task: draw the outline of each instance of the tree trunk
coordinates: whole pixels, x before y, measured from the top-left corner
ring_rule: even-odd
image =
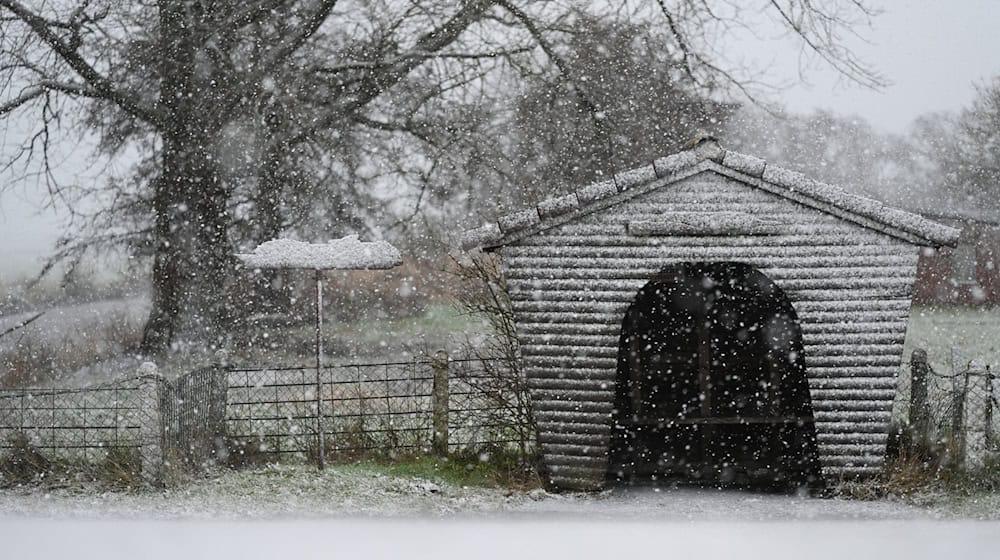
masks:
[[[163,354],[183,330],[205,341],[219,337],[227,320],[226,284],[231,266],[226,209],[228,194],[218,174],[213,153],[214,142],[223,118],[213,102],[215,92],[196,76],[196,55],[199,43],[184,2],[176,0],[159,0],[160,16],[160,48],[164,50],[158,106],[169,115],[165,129],[159,130],[163,139],[161,175],[154,184],[154,224],[155,240],[152,308],[145,328],[141,349],[144,354]]]
[[[228,239],[227,194],[216,172],[207,139],[185,135],[184,139],[168,139],[164,145],[163,174],[156,184],[154,206],[156,213],[155,229],[157,242],[153,267],[153,305],[144,333],[142,352],[149,354],[162,354],[182,331],[204,341],[213,341],[220,336],[229,318],[226,286],[232,264]]]
[[[254,209],[253,240],[258,244],[277,238],[282,233],[284,221],[282,217],[280,200],[286,185],[286,178],[283,172],[283,160],[290,148],[286,142],[270,142],[271,138],[279,137],[284,132],[276,127],[269,127],[269,136],[265,140],[268,144],[264,152],[257,176],[257,191],[254,197]],[[284,271],[269,269],[255,274],[252,285],[252,296],[256,303],[255,310],[266,313],[275,313],[283,310],[287,311],[290,305],[289,287],[281,282]]]

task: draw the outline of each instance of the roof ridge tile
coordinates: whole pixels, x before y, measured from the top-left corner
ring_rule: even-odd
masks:
[[[531,227],[540,223],[541,219],[536,206],[531,208],[505,215],[498,218],[497,222],[502,233],[507,234]]]
[[[637,185],[647,183],[658,178],[656,172],[656,170],[652,164],[648,164],[643,166],[615,174],[613,180],[619,191],[625,191]]]
[[[579,200],[575,193],[571,193],[566,195],[545,199],[536,206],[538,214],[542,220],[547,218],[557,216],[579,208],[580,205]]]
[[[463,237],[463,248],[501,244],[514,233],[536,227],[546,221],[583,209],[591,204],[692,167],[706,160],[710,160],[727,169],[785,189],[792,195],[796,195],[873,221],[937,244],[955,245],[960,231],[909,212],[886,205],[874,199],[848,192],[843,188],[813,179],[802,173],[767,163],[763,158],[721,148],[714,140],[702,141],[690,149],[655,159],[651,163],[615,174],[611,179],[591,183],[571,193],[545,199],[531,208],[502,216],[495,222],[467,231]]]
[[[694,151],[688,150],[663,157],[655,159],[652,164],[657,177],[662,178],[672,174],[679,170],[692,166],[702,161]]]
[[[618,188],[613,180],[606,180],[589,184],[576,192],[575,194],[581,207],[587,204],[598,201],[618,193]]]

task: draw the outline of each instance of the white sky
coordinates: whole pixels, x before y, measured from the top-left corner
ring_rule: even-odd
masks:
[[[858,30],[868,41],[852,40],[850,45],[860,57],[872,64],[892,81],[892,85],[877,93],[844,83],[831,70],[815,64],[806,69],[810,84],[797,84],[781,92],[776,98],[794,112],[808,112],[821,107],[842,114],[857,114],[879,128],[893,132],[904,132],[915,117],[928,112],[957,110],[971,102],[974,94],[973,85],[1000,73],[1000,0],[954,0],[947,2],[883,0],[884,13],[876,19],[872,30]],[[40,189],[27,184],[0,195],[0,282],[35,272],[58,236],[62,219],[56,212],[43,210]],[[771,67],[771,81],[775,83],[794,83],[798,77],[798,53],[787,40],[765,40],[737,46],[742,56]],[[66,176],[73,176],[82,166],[87,155],[82,149],[62,167]],[[0,129],[0,139],[12,137],[13,131]],[[0,173],[0,184],[11,178]]]
[[[872,31],[859,30],[869,41],[853,40],[850,45],[857,54],[887,76],[893,85],[877,92],[842,83],[835,74],[823,68],[814,67],[808,76],[813,85],[798,85],[783,92],[780,99],[794,112],[806,112],[822,107],[838,113],[860,115],[877,127],[892,132],[903,133],[916,117],[929,112],[954,111],[969,104],[974,96],[974,86],[1000,73],[1000,2],[993,0],[910,1],[882,0],[883,13],[874,20]],[[780,66],[775,67],[791,79],[795,77],[797,57],[787,56],[776,61]]]

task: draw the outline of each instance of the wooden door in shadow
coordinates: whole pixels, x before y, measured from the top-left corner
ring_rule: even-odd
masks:
[[[717,485],[791,487],[819,484],[815,429],[805,370],[801,333],[795,310],[781,289],[757,269],[740,262],[682,263],[664,269],[639,291],[623,319],[619,350],[614,419],[608,477],[623,480],[685,481]]]

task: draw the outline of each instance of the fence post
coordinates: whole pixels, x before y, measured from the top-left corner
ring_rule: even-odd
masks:
[[[963,410],[963,424],[965,468],[969,470],[978,470],[984,466],[987,448],[987,440],[986,435],[987,429],[988,407],[990,405],[989,380],[985,363],[979,360],[973,360],[969,365],[967,376],[965,399]]]
[[[967,372],[962,363],[961,355],[957,347],[952,347],[951,351],[952,365],[952,378],[950,432],[950,443],[949,448],[954,455],[950,462],[957,467],[963,464],[965,447],[962,428],[962,422],[964,415],[965,397],[967,386]]]
[[[996,435],[996,426],[997,414],[1000,414],[1000,405],[998,405],[1000,397],[1000,377],[991,370],[987,364],[987,376],[989,380],[989,387],[990,391],[989,400],[987,404],[989,411],[989,417],[987,435],[988,441],[995,442],[994,438]]]
[[[213,441],[213,458],[216,463],[225,461],[228,457],[229,451],[227,446],[226,421],[226,409],[228,397],[228,385],[229,353],[224,349],[219,349],[215,354],[212,369],[209,394],[208,429]]]
[[[433,405],[433,431],[432,446],[434,453],[440,456],[447,456],[449,444],[449,358],[448,353],[442,350],[435,353],[431,361],[431,365],[433,372],[433,388],[432,393]]]
[[[927,405],[927,382],[929,371],[927,352],[922,349],[914,349],[911,355],[910,363],[911,367],[911,388],[909,418],[911,445],[922,451],[926,449],[929,430],[929,413]]]
[[[140,428],[140,453],[141,477],[144,483],[149,486],[160,486],[163,481],[164,460],[163,433],[164,429],[160,398],[160,386],[162,379],[158,374],[156,365],[151,362],[144,362],[139,367],[137,372],[142,378],[138,388],[139,394],[140,412],[143,416]]]

